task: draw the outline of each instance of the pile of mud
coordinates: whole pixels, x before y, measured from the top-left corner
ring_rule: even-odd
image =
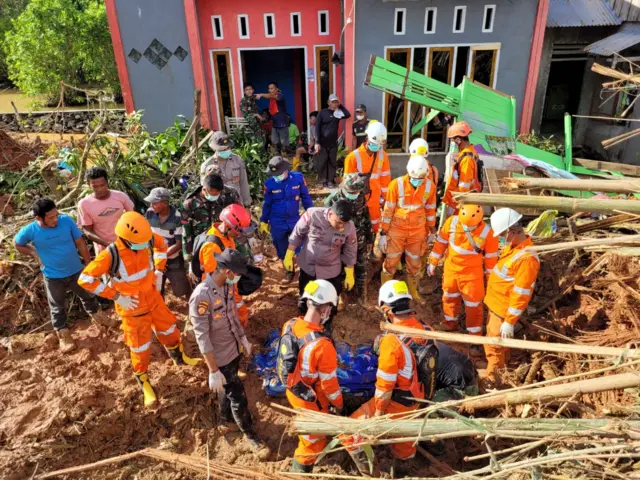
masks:
[[[27,167],[29,163],[43,153],[47,148],[37,140],[32,142],[26,141],[17,141],[5,132],[0,129],[0,168],[12,171],[20,171]]]

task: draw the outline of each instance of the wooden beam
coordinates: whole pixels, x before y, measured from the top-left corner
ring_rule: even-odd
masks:
[[[540,178],[507,178],[501,180],[503,186],[508,190],[539,189],[569,190],[594,192],[617,193],[624,193],[631,194],[640,192],[640,180],[624,179],[609,180],[603,179],[574,179]]]
[[[578,158],[573,158],[573,164],[594,170],[606,170],[613,171],[630,176],[640,177],[640,167],[633,165],[619,163],[593,160]]]

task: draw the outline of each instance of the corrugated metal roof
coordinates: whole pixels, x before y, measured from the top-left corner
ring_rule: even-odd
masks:
[[[594,43],[585,48],[586,51],[592,54],[606,56],[610,56],[621,51],[640,43],[640,23],[624,23],[618,32]]]
[[[547,27],[574,27],[605,26],[620,25],[622,22],[613,9],[607,0],[550,0],[547,22]]]
[[[610,0],[613,9],[617,15],[621,20],[626,21],[635,22],[640,21],[640,0]]]

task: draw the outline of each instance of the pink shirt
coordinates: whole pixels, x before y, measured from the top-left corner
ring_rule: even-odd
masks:
[[[115,190],[110,190],[110,194],[108,198],[103,200],[96,199],[92,194],[80,200],[78,207],[78,220],[81,226],[93,226],[95,233],[108,242],[113,242],[116,240],[115,229],[116,224],[124,212],[134,210],[134,205],[130,198],[125,193]],[[105,247],[94,243],[96,254],[103,250]]]

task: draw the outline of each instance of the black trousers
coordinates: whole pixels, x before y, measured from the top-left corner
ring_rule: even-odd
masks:
[[[233,361],[226,365],[219,367],[220,372],[224,375],[226,382],[224,386],[224,394],[220,400],[220,417],[223,422],[228,423],[235,422],[243,433],[249,433],[253,431],[253,422],[248,407],[248,403],[246,393],[243,384],[238,375],[238,371],[241,358],[239,354]]]
[[[307,284],[311,281],[316,279],[316,277],[308,274],[303,270],[301,268],[299,278],[299,292],[298,309],[301,315],[305,315],[307,311],[307,301],[301,298]],[[344,274],[337,275],[338,276],[325,280],[332,284],[336,290],[339,296],[343,288]],[[331,330],[331,324],[337,312],[337,306],[332,308],[330,318],[325,324],[325,331],[330,334]]]
[[[335,176],[337,168],[337,152],[338,148],[337,145],[331,146],[326,146],[322,145],[319,152],[316,156],[315,163],[319,181],[329,182],[333,183],[335,180]]]

